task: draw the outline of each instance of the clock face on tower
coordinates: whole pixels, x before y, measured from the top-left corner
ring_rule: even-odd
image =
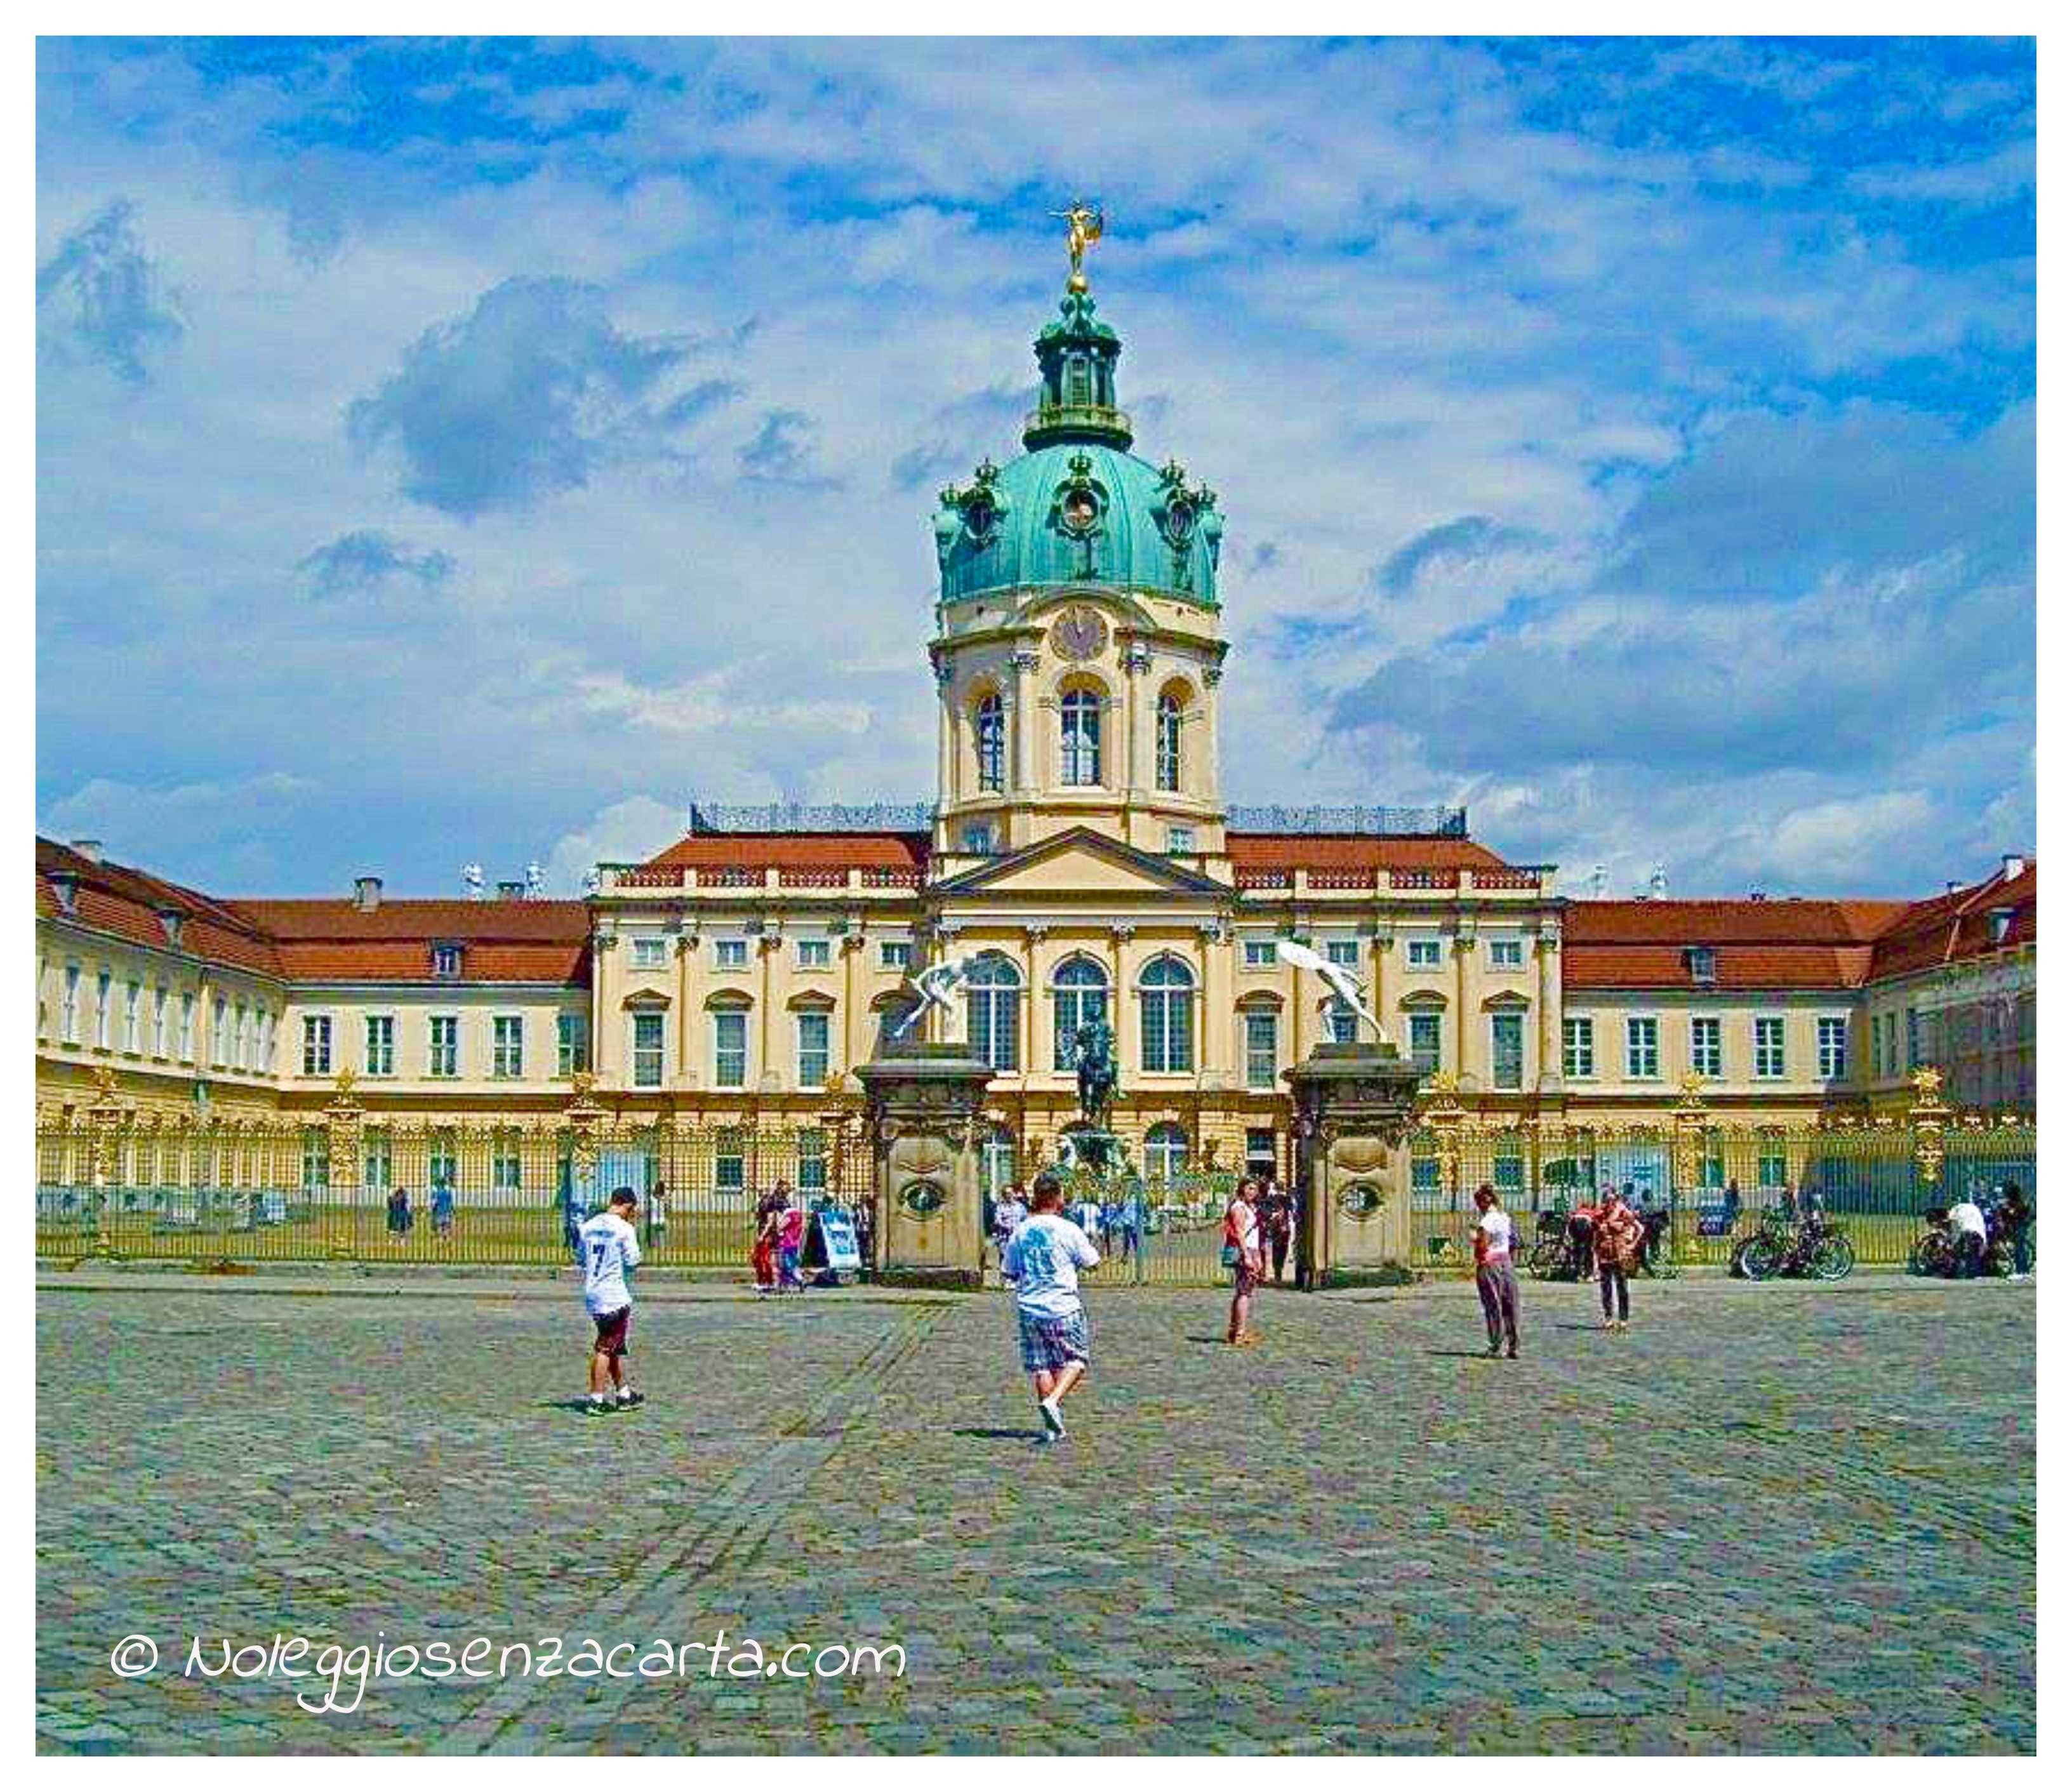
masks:
[[[1054,649],[1061,657],[1076,661],[1088,660],[1099,654],[1107,644],[1108,631],[1106,623],[1099,611],[1086,605],[1075,605],[1065,610],[1054,623],[1050,635]]]

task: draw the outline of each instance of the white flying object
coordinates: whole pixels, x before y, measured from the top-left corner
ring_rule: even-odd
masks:
[[[1281,961],[1317,972],[1337,997],[1373,1027],[1379,1040],[1387,1042],[1387,1029],[1365,1005],[1365,988],[1348,968],[1332,962],[1310,948],[1293,939],[1278,939],[1274,941],[1275,952]]]
[[[954,1017],[956,1012],[948,998],[950,992],[967,978],[976,960],[975,954],[947,958],[908,979],[908,985],[921,999],[890,1031],[889,1038],[902,1038],[933,1007],[939,1007],[948,1016]]]

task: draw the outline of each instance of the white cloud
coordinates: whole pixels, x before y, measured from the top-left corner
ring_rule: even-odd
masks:
[[[561,836],[553,845],[545,866],[549,894],[565,896],[581,894],[586,878],[599,862],[639,862],[651,858],[683,836],[688,822],[685,806],[667,804],[648,795],[637,795],[606,805],[581,827]]]

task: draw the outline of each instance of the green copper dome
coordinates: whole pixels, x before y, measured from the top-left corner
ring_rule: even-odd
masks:
[[[1157,590],[1212,607],[1223,522],[1212,491],[1192,484],[1177,462],[1160,468],[1130,453],[1130,419],[1115,405],[1114,370],[1121,343],[1084,292],[1069,292],[1034,345],[1042,380],[1039,403],[1023,434],[1026,453],[1001,467],[982,462],[968,487],[945,488],[934,523],[944,601],[1018,586],[1093,582]]]

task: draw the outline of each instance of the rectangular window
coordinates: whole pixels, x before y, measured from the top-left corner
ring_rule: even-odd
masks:
[[[796,1186],[802,1195],[824,1193],[828,1187],[826,1132],[818,1128],[803,1129],[799,1136]]]
[[[1786,1180],[1787,1166],[1785,1154],[1771,1149],[1765,1149],[1758,1157],[1758,1185],[1766,1190],[1781,1188]]]
[[[1426,1211],[1438,1210],[1446,1205],[1437,1157],[1427,1156],[1413,1156],[1411,1165],[1412,1205],[1414,1209]]]
[[[557,1018],[557,1075],[564,1079],[588,1068],[587,1017],[579,1014],[562,1014]]]
[[[1716,1017],[1696,1017],[1690,1021],[1690,1066],[1695,1075],[1716,1079],[1723,1075],[1722,1022]]]
[[[797,1061],[798,1085],[802,1089],[818,1089],[824,1084],[829,1074],[829,1015],[823,1011],[802,1012],[797,1017]]]
[[[1626,1024],[1626,1075],[1629,1079],[1642,1079],[1658,1078],[1659,1075],[1659,1022],[1652,1017],[1629,1017]]]
[[[1524,1066],[1524,1013],[1514,1011],[1494,1013],[1490,1016],[1492,1079],[1494,1088],[1512,1091],[1523,1088]]]
[[[523,1192],[523,1168],[518,1139],[515,1134],[499,1133],[493,1145],[491,1183],[495,1194],[513,1198]]]
[[[212,1066],[218,1069],[226,1067],[228,1062],[228,999],[218,996],[212,1004],[211,1054]]]
[[[1244,964],[1246,969],[1262,969],[1273,968],[1278,961],[1272,940],[1247,940],[1243,943]]]
[[[1415,939],[1406,941],[1407,964],[1412,970],[1438,969],[1441,964],[1441,942],[1437,939]]]
[[[638,1012],[632,1016],[631,1034],[632,1082],[637,1088],[660,1088],[664,1082],[664,1014],[660,1012]]]
[[[108,1049],[110,1041],[113,974],[103,968],[97,975],[97,989],[95,1045],[101,1049]]]
[[[76,1046],[79,1042],[78,1021],[79,993],[82,974],[80,967],[74,963],[65,966],[60,1038],[63,1044]]]
[[[744,939],[724,939],[713,941],[715,968],[721,969],[741,969],[746,968],[748,961],[747,941]]]
[[[393,1015],[368,1015],[364,1017],[364,1073],[370,1077],[389,1077],[394,1075],[394,1048],[395,1022]]]
[[[746,1085],[748,1013],[741,1009],[717,1011],[713,1016],[716,1085],[722,1087],[740,1087]]]
[[[1334,999],[1328,1011],[1327,1023],[1332,1043],[1354,1044],[1358,1041],[1359,1017],[1347,1003]]]
[[[457,944],[436,944],[432,950],[434,976],[443,979],[458,978],[462,967],[462,948]]]
[[[832,959],[832,943],[826,939],[802,939],[797,942],[797,964],[801,970],[824,969],[830,968]]]
[[[1782,1017],[1760,1017],[1754,1021],[1754,1074],[1757,1078],[1772,1079],[1782,1078],[1786,1073],[1785,1021]]]
[[[880,943],[880,968],[884,970],[904,972],[911,963],[911,943],[904,941],[886,941]]]
[[[450,1078],[458,1076],[459,1042],[459,1020],[458,1016],[431,1016],[429,1023],[429,1075],[436,1078]]]
[[[124,1051],[133,1054],[141,1053],[141,1005],[142,986],[140,981],[133,979],[127,982],[125,992],[124,1034]]]
[[[1248,1010],[1244,1017],[1248,1087],[1256,1090],[1272,1090],[1277,1087],[1277,1017],[1270,1011]]]
[[[384,1196],[393,1186],[393,1156],[391,1135],[385,1131],[371,1130],[364,1135],[363,1188]]]
[[[1413,1011],[1408,1017],[1408,1038],[1412,1062],[1420,1070],[1429,1074],[1439,1070],[1441,1059],[1441,1014],[1435,1010]]]
[[[631,964],[635,969],[660,969],[667,967],[668,958],[668,943],[664,938],[645,935],[632,939]]]
[[[307,1128],[302,1132],[302,1186],[306,1194],[327,1190],[329,1183],[329,1154],[327,1128]]]
[[[1819,1075],[1825,1080],[1838,1080],[1847,1075],[1848,1039],[1848,1021],[1844,1017],[1823,1017],[1817,1021],[1817,1033]]]
[[[191,1062],[195,1056],[194,1029],[195,997],[191,992],[183,992],[181,999],[181,1014],[179,1034],[179,1056],[182,1061]]]
[[[1594,1025],[1591,1017],[1564,1018],[1563,1026],[1564,1073],[1566,1078],[1585,1079],[1594,1078]]]
[[[523,1076],[523,1017],[516,1015],[492,1016],[492,1077],[514,1079]]]
[[[1499,1155],[1494,1158],[1492,1181],[1494,1189],[1503,1195],[1521,1195],[1525,1186],[1525,1166],[1523,1157],[1516,1155]]]
[[[458,1157],[455,1138],[452,1132],[444,1130],[433,1133],[428,1147],[427,1180],[431,1189],[454,1188],[457,1184]]]
[[[1922,1032],[1920,1015],[1916,1009],[1910,1007],[1906,1011],[1906,1068],[1910,1071],[1919,1068],[1922,1065]]]
[[[965,853],[979,856],[990,856],[994,851],[994,832],[990,824],[968,824],[962,830],[963,849]]]
[[[249,1034],[249,1012],[245,1002],[239,1002],[236,1007],[233,1034],[234,1045],[233,1066],[240,1071],[249,1070],[251,1061],[251,1046]]]
[[[328,1015],[305,1015],[303,1023],[302,1074],[306,1076],[329,1075],[331,1071],[331,1020]]]
[[[1490,940],[1490,963],[1492,969],[1519,969],[1523,967],[1523,940],[1498,938]]]
[[[1275,1132],[1270,1128],[1248,1128],[1246,1133],[1245,1160],[1248,1170],[1256,1175],[1273,1176],[1277,1166],[1277,1149]]]
[[[163,984],[155,987],[154,1001],[153,1028],[153,1056],[162,1060],[167,1054],[168,1034],[169,993]]]
[[[1166,849],[1169,854],[1190,854],[1196,850],[1196,830],[1191,826],[1172,825],[1168,827]]]
[[[1326,956],[1327,961],[1335,965],[1357,968],[1360,961],[1360,946],[1358,939],[1332,939],[1326,943]]]
[[[714,1176],[716,1191],[735,1195],[743,1191],[746,1185],[745,1145],[741,1131],[730,1128],[721,1130],[715,1141]]]

